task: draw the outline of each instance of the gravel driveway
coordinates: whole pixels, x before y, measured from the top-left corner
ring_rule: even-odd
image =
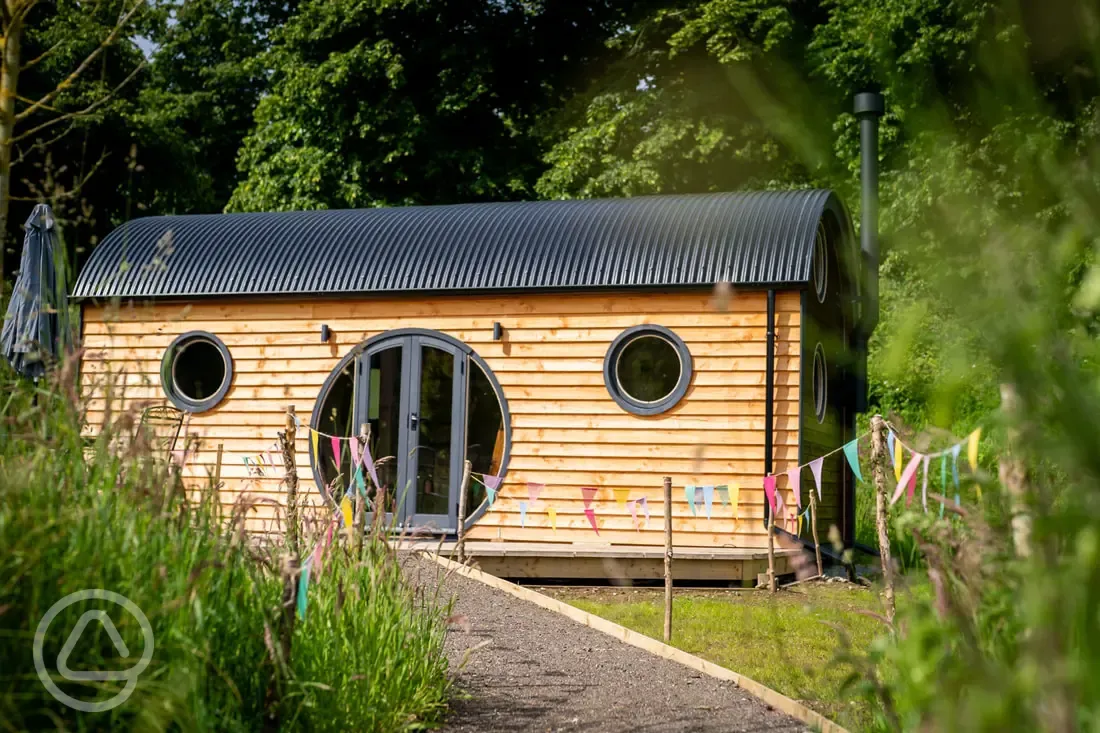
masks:
[[[631,731],[700,731],[720,733],[740,731],[807,731],[805,725],[777,711],[728,682],[717,680],[671,661],[660,658],[556,614],[465,577],[453,573],[445,579],[444,593],[455,596],[456,629],[448,636],[447,653],[457,676],[453,715],[443,730],[449,733],[596,731],[611,733]],[[444,569],[427,559],[410,559],[408,569],[424,583],[444,575]]]

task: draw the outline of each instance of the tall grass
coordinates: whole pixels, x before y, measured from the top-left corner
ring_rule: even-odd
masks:
[[[447,666],[442,651],[446,608],[435,598],[415,595],[381,536],[369,537],[361,559],[340,547],[331,552],[324,573],[310,586],[308,617],[296,624],[289,668],[282,674],[274,662],[282,590],[277,573],[279,549],[260,551],[225,520],[212,487],[187,495],[131,412],[115,411],[91,443],[82,434],[81,403],[71,366],[37,389],[0,370],[0,637],[0,730],[47,729],[92,730],[255,730],[271,727],[387,731],[430,725],[443,715],[448,691]],[[48,608],[68,593],[97,587],[125,595],[141,609],[153,627],[155,654],[127,703],[98,714],[74,711],[52,698],[37,676],[31,654],[36,627]],[[58,676],[55,661],[77,619],[89,609],[107,609],[130,653],[123,659],[100,624],[90,623],[69,659],[73,670],[126,670],[145,648],[137,620],[125,611],[91,601],[71,605],[53,621],[45,638],[43,658],[60,688],[80,701],[112,698],[122,682],[69,682]]]

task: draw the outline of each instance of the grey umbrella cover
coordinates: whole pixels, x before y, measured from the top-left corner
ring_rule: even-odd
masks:
[[[17,372],[28,378],[37,379],[43,377],[50,362],[56,361],[67,344],[67,317],[64,278],[58,271],[54,248],[54,234],[55,220],[48,205],[37,204],[25,224],[26,232],[19,271],[8,306],[0,338],[0,353]]]

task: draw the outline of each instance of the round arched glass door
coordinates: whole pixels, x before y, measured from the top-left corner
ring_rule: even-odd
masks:
[[[395,519],[404,527],[452,533],[457,526],[458,499],[464,459],[471,460],[474,471],[493,474],[501,473],[507,460],[507,410],[496,381],[468,347],[448,337],[420,331],[397,331],[370,340],[340,363],[321,392],[317,410],[317,429],[333,435],[355,435],[364,424],[370,427],[370,455],[375,460],[388,523]],[[337,461],[336,454],[322,445],[315,471],[320,484],[339,497],[352,482],[350,451],[344,450]],[[471,514],[483,499],[473,496],[468,503]],[[370,490],[370,502],[376,503],[379,496]]]

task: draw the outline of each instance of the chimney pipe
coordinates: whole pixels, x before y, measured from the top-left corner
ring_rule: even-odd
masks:
[[[856,387],[855,408],[857,412],[865,412],[869,408],[867,366],[868,342],[879,320],[879,267],[878,222],[879,191],[878,180],[878,136],[879,120],[884,114],[884,98],[880,93],[866,92],[855,95],[854,110],[860,126],[861,224],[860,229],[862,260],[860,294],[859,326],[855,344],[860,355],[855,376]]]
[[[879,119],[884,113],[884,98],[880,93],[866,92],[855,95],[854,110],[860,126],[861,227],[860,232],[863,263],[862,332],[864,343],[869,339],[879,321],[878,293],[879,275],[878,222],[879,193],[878,178],[878,139]]]

